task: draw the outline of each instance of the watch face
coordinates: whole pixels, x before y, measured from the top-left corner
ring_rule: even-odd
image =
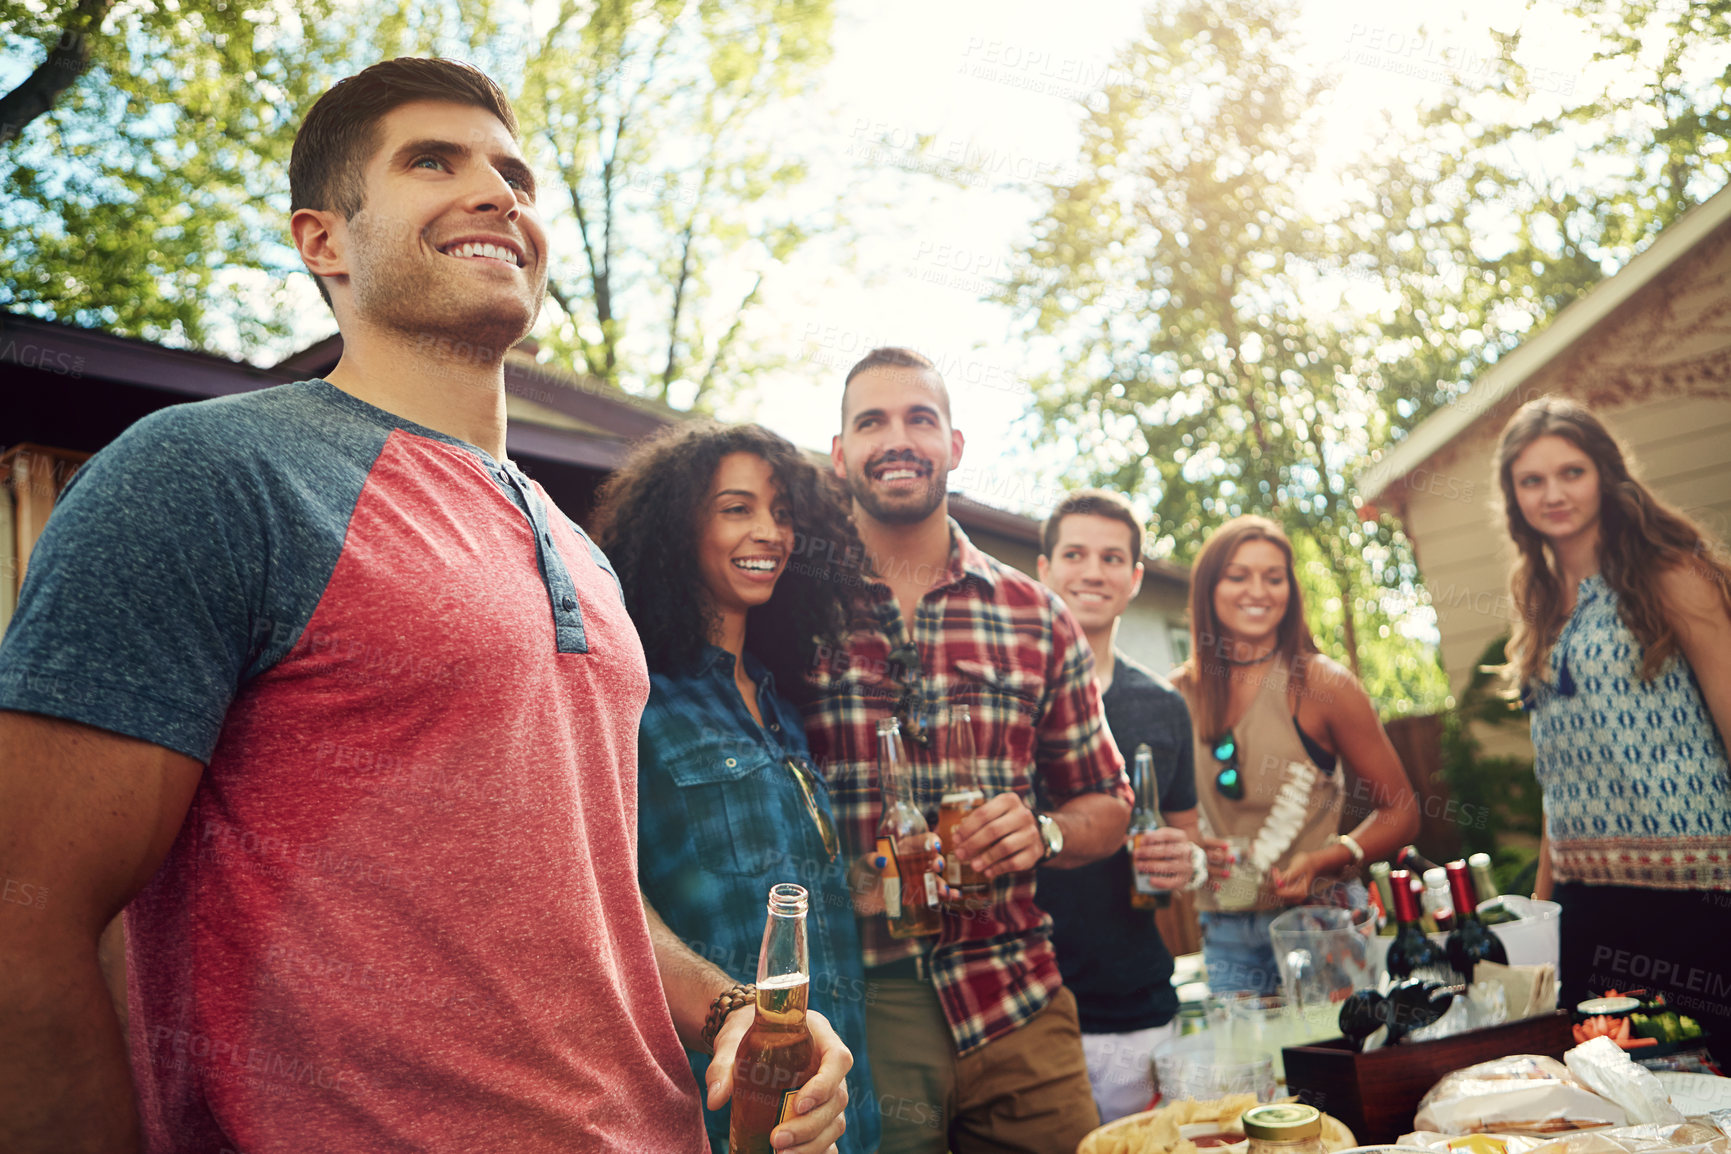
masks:
[[[1038,823],[1042,840],[1045,850],[1045,857],[1049,859],[1062,851],[1063,843],[1062,832],[1055,820],[1045,814],[1040,814]]]

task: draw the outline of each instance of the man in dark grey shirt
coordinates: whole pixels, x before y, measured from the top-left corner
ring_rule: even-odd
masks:
[[[1140,854],[1145,872],[1163,889],[1184,889],[1194,877],[1193,838],[1198,830],[1190,719],[1185,701],[1166,681],[1114,649],[1118,620],[1141,586],[1142,527],[1124,497],[1103,491],[1083,490],[1069,494],[1046,520],[1038,569],[1041,580],[1064,600],[1081,624],[1093,652],[1104,709],[1114,740],[1128,763],[1142,743],[1151,749],[1164,828],[1149,836]],[[1103,1122],[1146,1108],[1153,1094],[1149,1057],[1153,1047],[1173,1034],[1178,1001],[1171,984],[1174,963],[1149,911],[1132,908],[1129,848],[1077,870],[1040,870],[1036,900],[1053,918],[1053,942],[1064,981],[1076,997],[1092,1088]]]

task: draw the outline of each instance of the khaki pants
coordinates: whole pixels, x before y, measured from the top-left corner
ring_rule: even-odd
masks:
[[[1048,1006],[1020,1029],[958,1058],[937,994],[929,982],[910,980],[876,980],[866,1014],[868,1043],[883,1129],[880,1154],[1074,1154],[1079,1141],[1099,1123],[1082,1046],[1073,994],[1061,988]]]

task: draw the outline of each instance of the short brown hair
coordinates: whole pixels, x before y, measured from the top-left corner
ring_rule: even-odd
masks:
[[[419,101],[441,101],[476,106],[497,116],[515,140],[519,136],[517,122],[507,98],[495,82],[474,66],[456,60],[404,57],[378,63],[336,83],[313,105],[297,133],[290,158],[290,213],[303,209],[338,212],[350,220],[364,207],[364,165],[378,146],[378,123],[398,106]],[[327,304],[332,300],[321,278],[314,278]]]
[[[880,367],[898,367],[918,369],[930,372],[939,382],[939,392],[946,421],[951,417],[948,390],[934,362],[918,352],[903,347],[885,346],[872,349],[852,367],[846,375],[841,402],[842,411],[845,416],[848,387],[856,376],[869,369]]]
[[[1091,515],[1119,521],[1129,527],[1131,534],[1131,565],[1140,563],[1144,539],[1144,528],[1127,499],[1123,495],[1102,489],[1081,489],[1067,494],[1053,510],[1044,523],[1042,531],[1042,554],[1050,558],[1056,548],[1063,517],[1075,515]]]

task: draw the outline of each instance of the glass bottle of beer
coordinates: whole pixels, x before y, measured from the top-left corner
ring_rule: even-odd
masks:
[[[1158,787],[1150,747],[1145,743],[1138,745],[1134,754],[1131,780],[1135,801],[1129,828],[1130,868],[1132,879],[1131,906],[1137,909],[1150,910],[1169,907],[1171,900],[1170,892],[1156,888],[1146,875],[1137,870],[1134,860],[1134,850],[1141,835],[1159,828],[1161,824],[1158,805]]]
[[[966,898],[983,897],[990,889],[990,881],[975,868],[960,861],[955,852],[955,826],[971,811],[984,803],[984,793],[977,783],[977,751],[969,708],[965,703],[950,706],[947,747],[950,775],[940,802],[938,835],[944,852],[946,881]]]
[[[766,924],[758,966],[756,1017],[739,1044],[733,1078],[728,1147],[737,1154],[774,1154],[769,1136],[776,1126],[793,1118],[798,1091],[816,1073],[820,1062],[808,1024],[809,964],[806,919],[809,895],[801,886],[785,882],[770,887]]]
[[[931,873],[930,830],[919,807],[912,800],[911,769],[902,746],[899,722],[892,717],[878,721],[878,770],[882,799],[882,815],[877,839],[878,853],[886,859],[882,885],[891,936],[907,938],[937,934],[941,927],[936,880]]]

